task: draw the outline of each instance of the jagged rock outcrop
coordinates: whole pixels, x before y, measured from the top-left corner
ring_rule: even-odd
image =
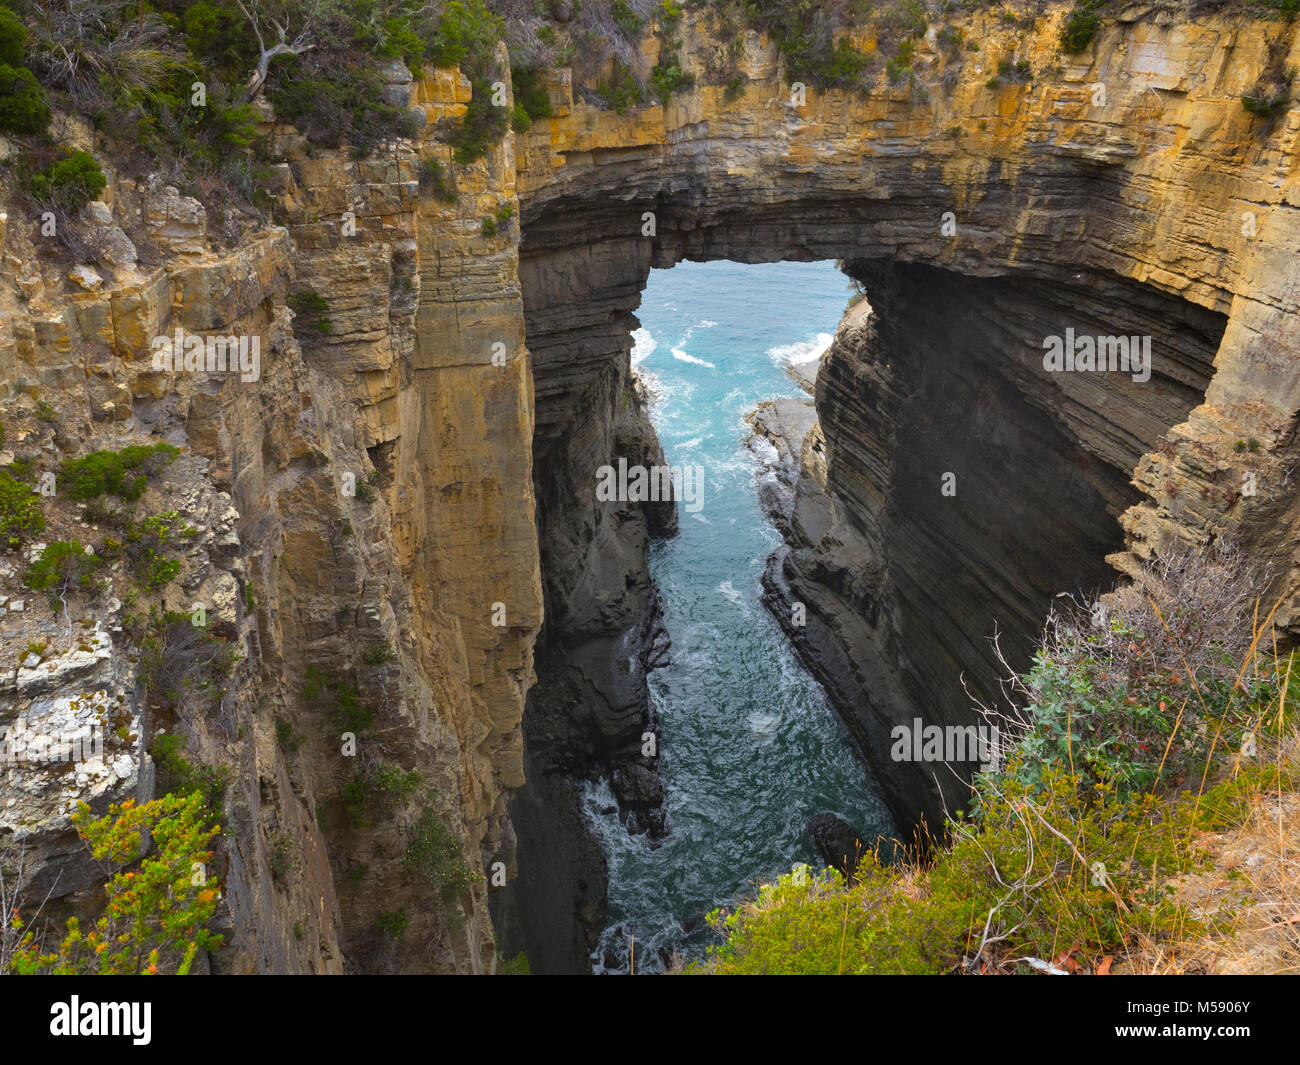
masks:
[[[1297,43],[1284,25],[1209,18],[1156,26],[1128,13],[1081,56],[1060,56],[1055,34],[1065,10],[1054,6],[1030,28],[1007,29],[991,15],[962,20],[980,53],[944,52],[930,35],[915,66],[929,96],[880,80],[870,97],[809,89],[802,105],[779,79],[776,51],[755,35],[746,38],[739,94],[710,83],[622,117],[577,106],[527,136],[519,171],[524,227],[542,262],[572,261],[565,293],[592,308],[612,299],[631,310],[638,276],[682,259],[843,259],[877,310],[871,343],[841,340],[824,367],[818,394],[825,498],[773,571],[772,595],[804,603],[812,619],[795,638],[829,686],[903,823],[936,822],[960,782],[887,762],[889,728],[921,707],[940,724],[972,719],[961,675],[986,695],[996,670],[987,639],[998,626],[1012,659],[1023,653],[1054,593],[1106,582],[1170,542],[1233,531],[1284,569],[1279,625],[1294,628],[1298,571],[1288,539],[1298,517],[1287,486],[1300,396],[1291,372],[1295,296],[1283,261],[1299,237],[1290,164],[1299,125],[1295,111],[1269,130],[1243,109],[1239,98]],[[1142,385],[1121,374],[1045,374],[1043,339],[1063,332],[1152,337],[1153,377]],[[555,413],[608,366],[578,353],[537,363],[539,425],[568,424]],[[702,74],[718,47],[702,14],[683,35],[686,67]],[[987,84],[1000,59],[1029,62],[1033,82]],[[940,495],[942,473],[960,472],[956,498]],[[655,236],[641,235],[649,211]]]
[[[79,454],[92,424],[118,424],[114,447],[152,433],[175,439],[202,461],[189,475],[232,500],[238,528],[225,530],[220,567],[239,589],[186,586],[209,605],[227,598],[243,659],[218,713],[181,721],[193,759],[229,768],[221,873],[227,946],[212,962],[225,971],[493,971],[497,958],[485,890],[488,870],[514,868],[514,833],[505,815],[506,795],[523,782],[520,722],[541,608],[531,477],[532,391],[512,233],[485,241],[478,218],[489,208],[514,201],[509,143],[459,175],[460,200],[446,205],[419,189],[420,152],[450,164],[450,150],[433,141],[397,147],[388,158],[350,159],[346,151],[307,156],[290,129],[269,129],[286,154],[279,210],[283,225],[224,251],[209,247],[202,206],[171,189],[118,182],[110,189],[116,211],[158,264],[137,277],[113,273],[96,293],[68,294],[42,261],[35,225],[5,227],[5,315],[0,360],[18,417],[30,417],[35,398],[54,401],[60,430],[50,455]],[[154,341],[177,331],[258,338],[261,364],[226,376],[153,367]],[[402,858],[428,807],[448,826],[480,883],[448,896]],[[306,695],[309,669],[349,687],[367,715],[354,758],[342,753],[342,724]],[[440,71],[406,91],[431,120],[463,110],[470,88],[454,71]],[[420,789],[399,802],[374,793],[376,774],[387,768],[420,775]],[[147,799],[154,786],[141,739],[125,788]],[[63,809],[44,834],[77,852]],[[379,931],[378,920],[401,912],[401,938]]]

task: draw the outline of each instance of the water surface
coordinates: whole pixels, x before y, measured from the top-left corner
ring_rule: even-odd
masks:
[[[779,538],[757,504],[758,463],[744,443],[750,429],[743,419],[762,400],[803,394],[784,370],[788,363],[816,358],[828,344],[849,296],[845,276],[827,262],[774,264],[690,263],[652,272],[642,303],[633,362],[652,395],[651,414],[670,465],[695,464],[705,469],[703,507],[696,514],[679,507],[680,533],[652,547],[649,567],[659,586],[672,645],[670,665],[651,674],[651,693],[660,719],[659,746],[670,834],[656,850],[620,827],[607,785],[589,788],[585,802],[610,859],[609,926],[603,934],[597,972],[625,972],[634,935],[637,973],[656,970],[663,952],[699,956],[713,939],[703,919],[707,911],[737,899],[801,861],[817,864],[805,827],[814,814],[830,811],[846,819],[868,839],[891,832],[891,823],[820,687],[798,662],[785,636],[760,602],[760,575]]]

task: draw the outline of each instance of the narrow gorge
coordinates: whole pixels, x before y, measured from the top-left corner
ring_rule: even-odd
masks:
[[[91,650],[63,648],[64,615],[22,587],[6,563],[0,718],[83,720],[82,693],[104,690],[127,722],[96,773],[0,769],[0,840],[23,844],[30,884],[56,917],[84,913],[95,872],[69,820],[73,804],[152,796],[155,768],[146,748],[159,730],[180,732],[194,761],[226,767],[219,920],[227,945],[202,962],[216,972],[495,972],[522,950],[535,972],[588,972],[608,917],[607,861],[581,801],[592,782],[607,783],[624,830],[656,844],[672,832],[658,758],[645,748],[659,727],[650,674],[672,656],[648,553],[685,519],[673,502],[603,502],[594,490],[599,467],[668,463],[630,359],[649,272],[687,262],[837,262],[866,298],[842,319],[816,380],[816,426],[788,443],[801,462],[772,516],[783,539],[763,570],[764,601],[839,714],[902,839],[939,826],[968,795],[968,781],[888,758],[894,725],[973,723],[973,700],[996,701],[1006,661],[1023,669],[1058,593],[1103,591],[1178,545],[1228,537],[1273,566],[1278,639],[1300,635],[1300,504],[1288,479],[1300,455],[1300,317],[1300,109],[1266,122],[1240,102],[1273,70],[1300,62],[1294,25],[1213,12],[1164,18],[1161,5],[1134,5],[1109,16],[1084,52],[1062,55],[1058,34],[1071,6],[1047,2],[1020,26],[980,10],[950,16],[979,51],[947,47],[934,24],[916,43],[914,67],[928,91],[881,76],[870,93],[790,85],[780,48],[763,32],[722,29],[712,8],[687,9],[675,31],[677,63],[692,79],[663,103],[596,107],[568,68],[543,73],[548,112],[466,165],[437,134],[471,104],[471,80],[454,68],[385,67],[384,97],[420,113],[421,131],[365,154],[318,147],[261,101],[260,132],[271,143],[273,224],[232,238],[215,203],[115,171],[91,215],[100,252],[50,250],[35,214],[0,214],[0,378],[9,462],[163,440],[182,450],[145,497],[195,528],[162,605],[185,614],[202,603],[241,657],[210,709],[174,718],[145,680],[121,593],[86,614]],[[178,330],[263,337],[257,382],[156,368],[153,339]],[[1150,376],[1043,370],[1044,336],[1149,337]],[[91,533],[73,504],[57,497],[41,540]],[[66,142],[115,158],[105,136],[76,115],[65,116]],[[411,856],[450,842],[467,870],[425,875]],[[660,63],[665,34],[647,31],[635,61],[643,77]],[[1034,80],[998,78],[1000,59],[1032,64]],[[56,648],[29,667],[21,649],[37,638]],[[869,49],[873,28],[849,36]]]

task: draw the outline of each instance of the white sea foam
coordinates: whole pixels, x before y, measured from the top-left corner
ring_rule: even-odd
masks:
[[[821,358],[833,341],[832,333],[819,333],[815,338],[791,344],[778,346],[767,350],[767,354],[778,366],[797,365],[815,361]]]
[[[715,327],[718,323],[712,320],[704,319],[699,323],[700,327],[707,328]]]
[[[741,601],[742,597],[742,593],[732,585],[732,581],[724,581],[719,585],[717,590],[730,602],[738,605]]]
[[[674,348],[670,351],[674,358],[687,363],[703,366],[712,369],[717,369],[713,363],[692,356],[679,348]]]
[[[634,343],[631,355],[631,363],[634,368],[645,360],[657,347],[657,342],[653,337],[648,329],[641,327],[631,333]]]

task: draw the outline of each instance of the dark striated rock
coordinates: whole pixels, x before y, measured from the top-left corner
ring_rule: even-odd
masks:
[[[1207,380],[1223,320],[1120,281],[1079,287],[967,277],[926,266],[858,262],[848,268],[868,289],[874,314],[845,319],[818,378],[820,425],[803,440],[803,466],[787,509],[773,515],[788,544],[774,555],[763,577],[767,602],[844,716],[904,832],[935,827],[961,802],[973,765],[943,766],[890,761],[891,730],[916,719],[941,726],[971,723],[975,699],[992,704],[1002,674],[992,645],[995,634],[1013,667],[1027,666],[1030,647],[1055,593],[1108,587],[1114,578],[1105,557],[1123,545],[1116,517],[1137,498],[1127,479],[1143,450],[1155,446],[1164,427],[1182,420]],[[1044,374],[1035,339],[1066,330],[1146,334],[1161,355],[1148,388],[1119,375]],[[919,312],[930,301],[947,308],[942,316]],[[803,605],[807,624],[795,624],[796,603]]]
[[[810,819],[807,828],[809,838],[825,864],[839,871],[851,881],[862,856],[868,849],[857,831],[848,823],[836,815],[829,813],[821,813]]]

